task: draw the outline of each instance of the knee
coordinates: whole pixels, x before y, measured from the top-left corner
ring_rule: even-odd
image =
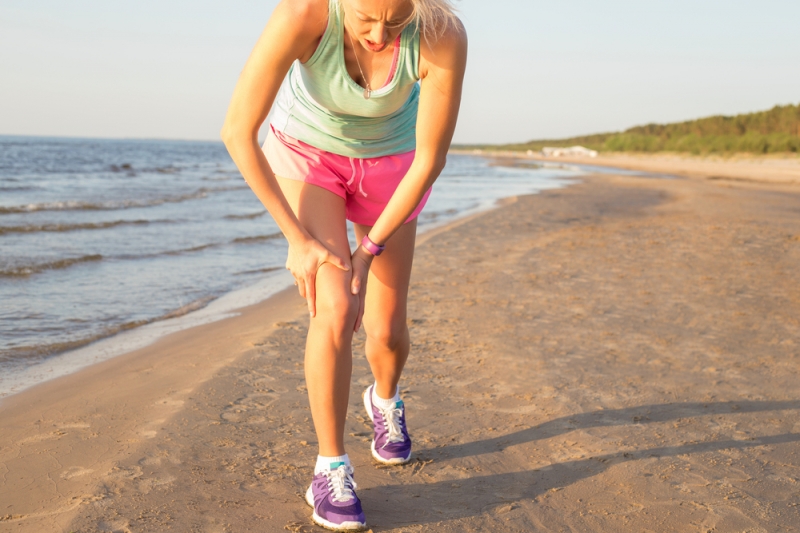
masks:
[[[367,321],[365,317],[365,330],[369,341],[376,344],[385,350],[392,351],[396,351],[406,345],[409,341],[408,329],[404,320],[386,321]]]
[[[352,333],[357,315],[359,303],[358,297],[351,294],[346,284],[337,283],[322,287],[317,286],[316,311],[315,321],[337,334]]]

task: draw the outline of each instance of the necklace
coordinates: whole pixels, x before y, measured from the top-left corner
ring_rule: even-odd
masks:
[[[365,99],[369,99],[372,91],[369,81],[364,74],[359,61],[354,43],[350,32],[347,32],[349,37],[358,68],[366,87],[364,88],[363,95]]]

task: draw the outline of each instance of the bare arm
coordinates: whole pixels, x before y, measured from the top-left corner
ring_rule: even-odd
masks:
[[[413,163],[369,233],[370,240],[380,244],[386,242],[414,211],[424,195],[438,177],[444,166],[456,124],[461,98],[464,73],[466,68],[467,46],[466,34],[463,28],[450,28],[440,39],[430,46],[422,38],[420,67],[421,87],[416,132],[416,153]],[[361,275],[354,272],[352,287],[353,294],[359,292],[361,287]],[[354,255],[369,262],[368,253],[359,247]]]
[[[467,46],[466,33],[462,30],[451,29],[431,47],[427,46],[423,37],[420,70],[420,97],[416,131],[417,146],[414,161],[381,215],[370,232],[370,237],[374,242],[383,243],[406,221],[426,192],[438,177],[444,166],[456,124],[461,99],[463,79],[466,65]]]
[[[289,242],[290,250],[287,266],[298,281],[300,293],[308,299],[310,314],[315,314],[315,278],[317,268],[325,261],[345,270],[349,269],[348,262],[332,254],[320,243],[312,238],[299,222],[282,193],[276,180],[258,143],[258,132],[271,108],[283,80],[295,59],[305,60],[311,55],[327,21],[327,2],[323,0],[283,0],[274,11],[265,29],[254,48],[240,76],[232,97],[221,134],[224,143],[247,183],[274,219]]]

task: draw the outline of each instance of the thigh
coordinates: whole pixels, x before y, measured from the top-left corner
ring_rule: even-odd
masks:
[[[369,272],[363,322],[368,334],[371,325],[375,328],[403,328],[406,324],[406,310],[415,243],[417,221],[415,219],[402,226],[389,240],[383,253],[374,259]],[[372,227],[355,224],[356,236],[358,243]]]
[[[297,217],[301,225],[316,239],[327,246],[331,251],[349,262],[351,252],[347,232],[345,216],[345,199],[321,187],[298,180],[284,178],[277,176],[278,183],[291,208]]]
[[[343,198],[321,187],[296,180],[277,177],[278,183],[291,208],[301,224],[311,235],[348,264],[350,263],[351,253],[345,218],[345,202]],[[317,305],[334,304],[352,296],[349,289],[351,273],[330,265],[324,264],[318,269],[316,283]]]

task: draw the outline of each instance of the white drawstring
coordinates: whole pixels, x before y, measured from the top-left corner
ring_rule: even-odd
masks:
[[[367,195],[363,190],[363,180],[365,176],[365,171],[363,163],[363,159],[359,159],[359,162],[361,170],[361,178],[359,181],[358,189],[361,194],[365,197],[367,197]]]
[[[365,176],[365,171],[363,163],[363,159],[358,159],[361,172],[361,176],[359,179],[357,189],[365,198],[369,196],[364,192],[362,184]],[[345,183],[348,187],[353,184],[356,177],[356,170],[354,162],[354,158],[348,158],[350,163],[351,169],[351,178]]]
[[[350,186],[353,182],[354,181],[356,172],[353,158],[348,158],[350,163],[351,169],[351,177],[346,183],[347,186]]]
[[[328,480],[328,488],[332,490],[333,494],[333,501],[344,502],[348,501],[354,498],[354,490],[358,487],[352,476],[355,470],[350,466],[342,465],[335,469],[322,472]]]

